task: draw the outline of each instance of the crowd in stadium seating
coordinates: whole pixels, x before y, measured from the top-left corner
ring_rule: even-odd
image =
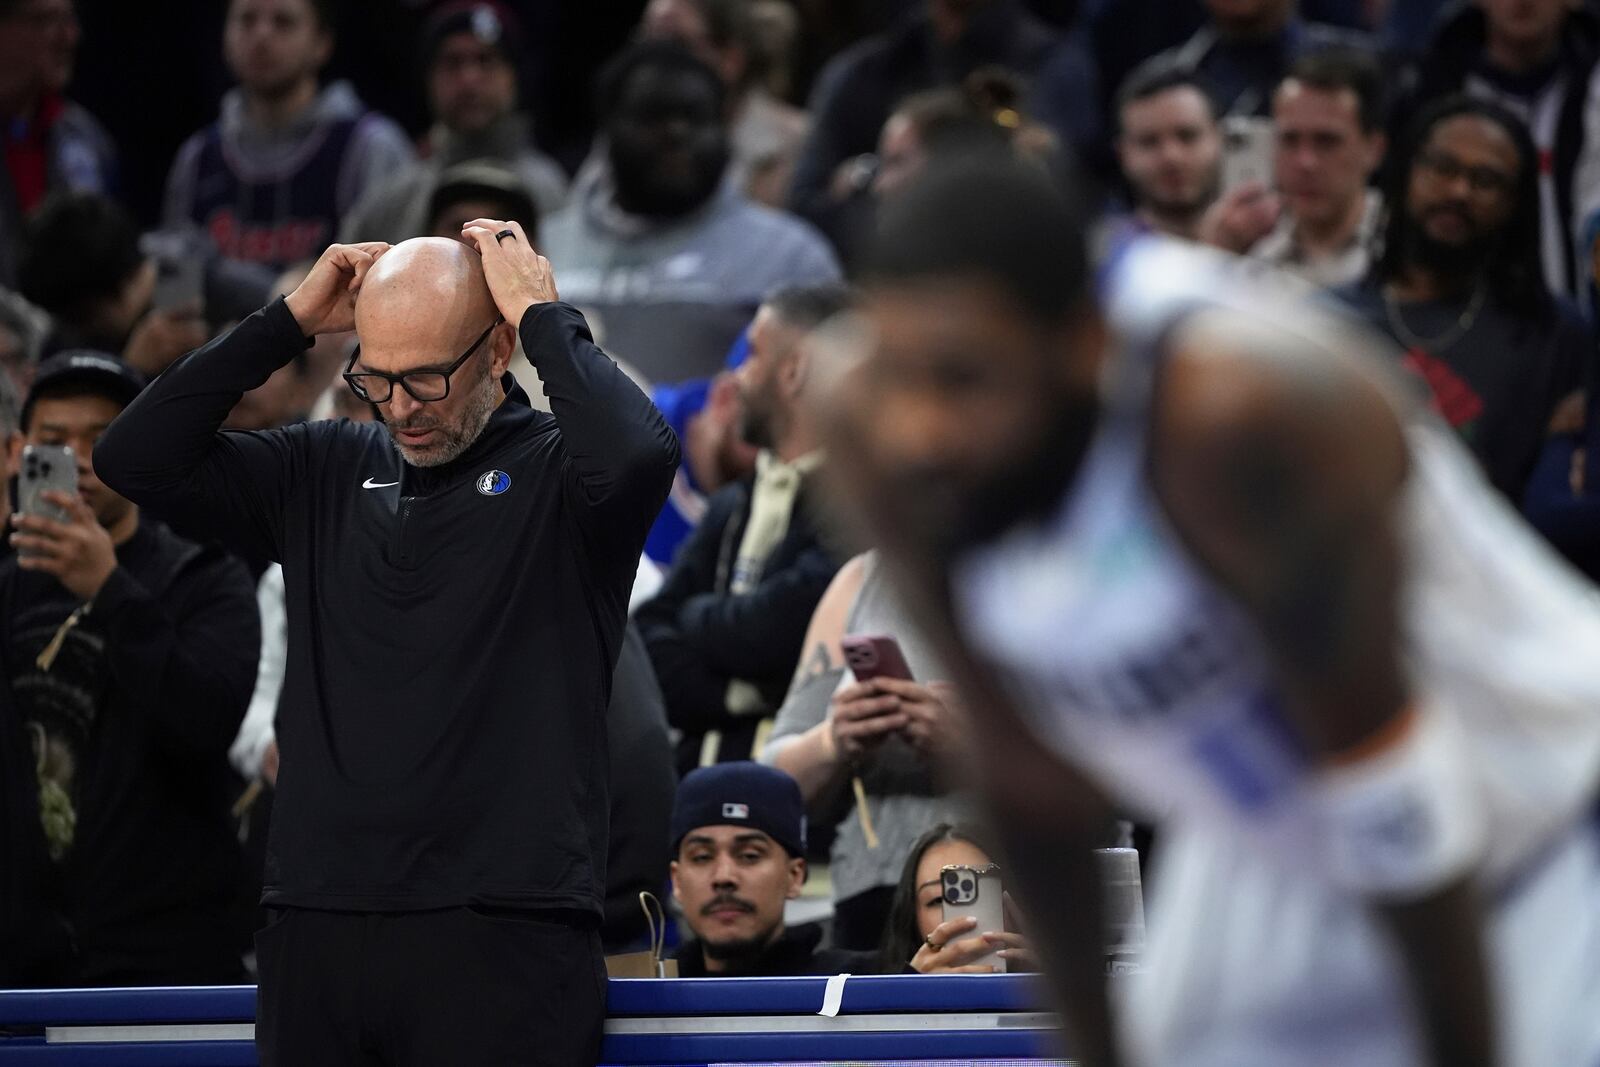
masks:
[[[100,432],[148,379],[294,285],[328,243],[453,236],[474,217],[515,219],[553,266],[562,297],[585,313],[599,343],[648,389],[681,440],[682,466],[646,549],[607,715],[613,791],[605,945],[621,952],[648,941],[641,891],[677,901],[683,975],[981,970],[1031,965],[1025,935],[939,922],[938,866],[989,862],[962,777],[963,701],[889,586],[878,558],[824,507],[829,457],[806,396],[817,333],[854,301],[847,283],[878,208],[940,152],[1001,150],[1077,176],[1096,213],[1096,254],[1107,259],[1152,234],[1240,254],[1296,293],[1318,289],[1393,343],[1396,362],[1465,441],[1498,491],[1580,569],[1600,577],[1597,348],[1600,287],[1600,3],[1584,0],[806,0],[635,0],[636,25],[583,40],[589,137],[548,137],[538,96],[567,41],[541,39],[560,18],[561,0],[229,0],[215,45],[233,86],[206,105],[215,118],[181,143],[158,144],[122,107],[105,125],[75,99],[78,84],[115,84],[115,71],[78,72],[78,52],[113,20],[72,0],[0,0],[0,110],[5,120],[0,192],[0,419],[11,515],[24,444],[71,444],[84,499],[65,513],[71,542],[48,573],[17,568],[30,529],[11,525],[0,555],[0,986],[235,982],[245,978],[279,755],[274,721],[285,659],[283,568],[188,540],[98,482],[90,457]],[[356,339],[326,335],[237,406],[228,424],[240,431],[375,414],[339,380]],[[340,39],[389,22],[416,31],[412,49],[380,57],[427,107],[397,120],[374,109]],[[913,679],[856,680],[841,641],[863,633],[895,636]],[[129,163],[166,153],[164,197],[132,197]],[[785,928],[785,907],[821,882],[829,923]],[[216,64],[175,47],[166,64]]]

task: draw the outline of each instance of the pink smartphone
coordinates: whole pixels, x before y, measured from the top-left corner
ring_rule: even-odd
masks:
[[[842,638],[840,643],[845,659],[857,681],[862,682],[879,677],[886,677],[909,681],[913,680],[913,676],[897,642],[893,637],[885,635],[850,635]]]

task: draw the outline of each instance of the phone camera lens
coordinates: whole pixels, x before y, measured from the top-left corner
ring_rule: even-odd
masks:
[[[961,903],[961,898],[957,887],[953,885],[947,887],[944,893],[944,898],[946,903],[952,905],[957,905]]]
[[[975,882],[969,878],[963,878],[960,883],[960,889],[963,895],[970,899],[975,895]]]

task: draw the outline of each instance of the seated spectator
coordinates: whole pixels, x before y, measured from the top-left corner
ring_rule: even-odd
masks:
[[[682,459],[667,502],[651,531],[644,550],[649,559],[664,567],[671,564],[680,546],[706,514],[708,498],[725,486],[750,476],[755,470],[758,450],[740,434],[739,389],[735,371],[724,370],[712,378],[656,387],[652,399],[680,440]]]
[[[141,388],[138,374],[107,355],[78,352],[58,355],[42,365],[21,416],[27,444],[70,445],[78,457],[79,495],[56,499],[69,518],[19,517],[11,540],[17,554],[0,565],[0,662],[7,664],[0,690],[0,743],[9,769],[22,766],[28,784],[21,801],[32,817],[17,852],[9,850],[0,894],[17,893],[28,907],[0,907],[13,924],[0,932],[0,970],[7,985],[164,985],[229,983],[243,978],[238,939],[231,934],[230,911],[240,858],[228,810],[232,797],[226,751],[240,724],[255,675],[260,633],[251,583],[243,567],[220,552],[182,540],[97,480],[94,455],[101,432]],[[12,441],[11,470],[20,465],[21,442]]]
[[[1402,125],[1429,101],[1457,91],[1500,103],[1527,124],[1540,155],[1541,255],[1546,284],[1554,291],[1576,297],[1587,290],[1587,270],[1574,249],[1593,243],[1583,224],[1600,204],[1600,96],[1596,96],[1595,68],[1600,56],[1600,19],[1591,3],[1576,4],[1558,0],[1480,0],[1473,4],[1459,4],[1439,22],[1418,65],[1415,82],[1396,118]]]
[[[988,866],[994,859],[982,843],[984,836],[973,827],[940,823],[919,837],[911,846],[897,884],[882,941],[880,965],[883,973],[941,974],[1036,970],[1036,961],[1023,935],[1013,931],[979,931],[974,917],[943,921],[940,870],[947,865]],[[1002,965],[975,962],[995,952],[1007,963]],[[1014,920],[1009,893],[1005,908],[1008,924]]]
[[[942,668],[887,585],[874,552],[854,558],[841,569],[814,612],[804,645],[806,654],[779,712],[761,759],[794,777],[816,821],[838,822],[830,853],[830,873],[834,899],[833,944],[843,948],[870,950],[879,946],[902,870],[919,834],[930,825],[960,818],[965,806],[951,791],[948,768],[960,751],[961,724]],[[839,640],[852,633],[893,635],[902,650],[914,681],[886,678],[856,683],[847,665]],[[852,794],[852,775],[859,780],[867,811]]]
[[[19,269],[22,295],[51,315],[55,325],[45,347],[47,353],[73,348],[91,348],[117,354],[147,376],[157,374],[180,355],[205,343],[211,337],[198,297],[193,303],[163,308],[153,307],[159,264],[142,248],[136,223],[117,203],[99,195],[66,193],[47,202],[28,222]]]
[[[724,181],[729,155],[724,84],[714,70],[682,48],[664,41],[631,46],[602,75],[600,99],[606,156],[604,173],[565,209],[543,223],[543,252],[561,270],[563,298],[597,317],[610,352],[635,364],[651,380],[673,382],[713,373],[765,294],[780,286],[836,281],[839,266],[822,237],[797,219],[750,202]]]
[[[874,959],[865,954],[818,948],[822,931],[816,924],[785,929],[785,902],[798,897],[806,877],[806,821],[798,787],[780,771],[746,761],[695,770],[679,784],[671,817],[672,892],[693,937],[675,952],[680,977],[771,977],[873,972]]]
[[[1296,0],[1204,0],[1208,21],[1182,44],[1161,54],[1165,62],[1204,76],[1222,115],[1266,117],[1270,112],[1271,96],[1295,59],[1323,49],[1338,46],[1370,51],[1374,46],[1367,34],[1304,20],[1296,11]]]
[[[490,218],[518,222],[530,242],[538,246],[540,212],[535,198],[521,177],[507,167],[489,160],[477,160],[458,164],[439,172],[426,204],[425,235],[463,241],[463,226],[477,218]]]
[[[68,190],[101,193],[114,191],[116,163],[115,148],[106,132],[88,112],[62,95],[73,77],[80,29],[73,0],[3,0],[0,4],[0,117],[6,130],[5,166],[0,169],[0,285],[15,286],[16,258],[23,220],[51,194]]]
[[[1107,220],[1107,244],[1145,233],[1157,233],[1184,240],[1197,240],[1202,217],[1220,192],[1222,143],[1214,102],[1204,84],[1194,73],[1158,59],[1136,69],[1118,92],[1115,108],[1117,120],[1117,154],[1130,197],[1131,214]]]
[[[751,201],[780,209],[785,204],[796,160],[810,126],[806,112],[777,98],[761,84],[755,6],[748,0],[649,0],[639,27],[643,38],[676,41],[699,56],[721,75],[727,87],[731,119],[729,180]]]
[[[489,0],[465,0],[444,5],[430,18],[423,31],[423,66],[433,124],[421,143],[422,160],[374,184],[352,210],[340,228],[342,241],[382,240],[393,243],[428,234],[459,238],[459,227],[448,235],[432,225],[439,214],[430,202],[450,170],[466,162],[489,161],[513,172],[521,196],[531,196],[534,208],[523,213],[530,217],[553,212],[565,205],[568,193],[567,175],[555,161],[533,147],[530,118],[518,108],[518,72],[523,62],[522,32],[515,15],[503,4]],[[526,225],[522,214],[496,213],[464,217],[514,218]]]
[[[990,66],[974,71],[958,86],[932,89],[911,95],[899,103],[883,126],[876,155],[856,157],[857,170],[849,178],[853,186],[849,199],[839,204],[839,220],[851,215],[851,222],[836,227],[835,244],[848,264],[859,258],[862,241],[871,233],[876,210],[883,200],[893,196],[921,171],[931,156],[945,152],[1013,150],[1048,167],[1060,166],[1063,162],[1060,142],[1050,129],[1032,120],[1021,110],[1023,93],[1019,81],[1006,70]]]
[[[337,235],[341,220],[365,191],[412,160],[413,153],[403,131],[389,119],[365,108],[347,83],[335,82],[319,90],[318,76],[333,52],[330,0],[229,0],[224,37],[225,58],[239,85],[223,98],[219,120],[190,137],[179,150],[168,178],[163,224],[170,229],[200,228],[224,256],[281,270],[298,261],[315,258]]]
[[[1526,128],[1506,108],[1459,94],[1438,100],[1419,114],[1394,161],[1389,198],[1392,208],[1380,258],[1366,281],[1347,294],[1356,312],[1399,342],[1405,365],[1430,389],[1434,407],[1461,435],[1497,489],[1519,502],[1559,404],[1579,388],[1592,359],[1592,344],[1576,313],[1548,290],[1539,254],[1539,157]]]
[[[1382,75],[1371,56],[1342,49],[1329,49],[1299,58],[1273,96],[1274,146],[1274,190],[1243,186],[1223,198],[1210,238],[1219,246],[1247,254],[1321,288],[1332,289],[1359,282],[1369,270],[1382,214],[1382,196],[1368,186],[1387,148],[1383,125]],[[1265,232],[1252,220],[1269,221],[1275,213],[1278,220]],[[1250,201],[1270,201],[1268,212],[1256,211]]]
[[[847,307],[848,292],[836,287],[782,289],[762,304],[750,332],[750,354],[738,371],[743,438],[761,449],[755,477],[726,487],[710,499],[705,516],[681,548],[658,596],[640,607],[636,617],[666,698],[669,720],[682,734],[678,756],[680,774],[698,765],[758,757],[758,734],[780,703],[798,663],[807,622],[843,559],[825,536],[813,476],[822,462],[812,408],[802,395],[810,360],[803,342],[816,327]]]
[[[850,193],[849,175],[857,168],[856,157],[873,152],[883,126],[898,103],[909,94],[936,87],[957,85],[979,66],[997,65],[1027,78],[1039,70],[1057,43],[1057,35],[1016,0],[926,0],[909,8],[904,18],[888,31],[862,41],[831,59],[815,80],[809,105],[814,124],[797,163],[789,200],[792,209],[821,226],[831,239],[839,237],[837,211]]]

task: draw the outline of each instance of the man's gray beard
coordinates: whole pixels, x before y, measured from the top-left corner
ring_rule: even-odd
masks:
[[[497,384],[492,375],[486,375],[463,413],[460,430],[444,426],[438,428],[444,441],[422,458],[413,457],[399,442],[393,429],[389,429],[391,441],[402,460],[414,467],[438,467],[457,459],[479,438],[497,405]]]

